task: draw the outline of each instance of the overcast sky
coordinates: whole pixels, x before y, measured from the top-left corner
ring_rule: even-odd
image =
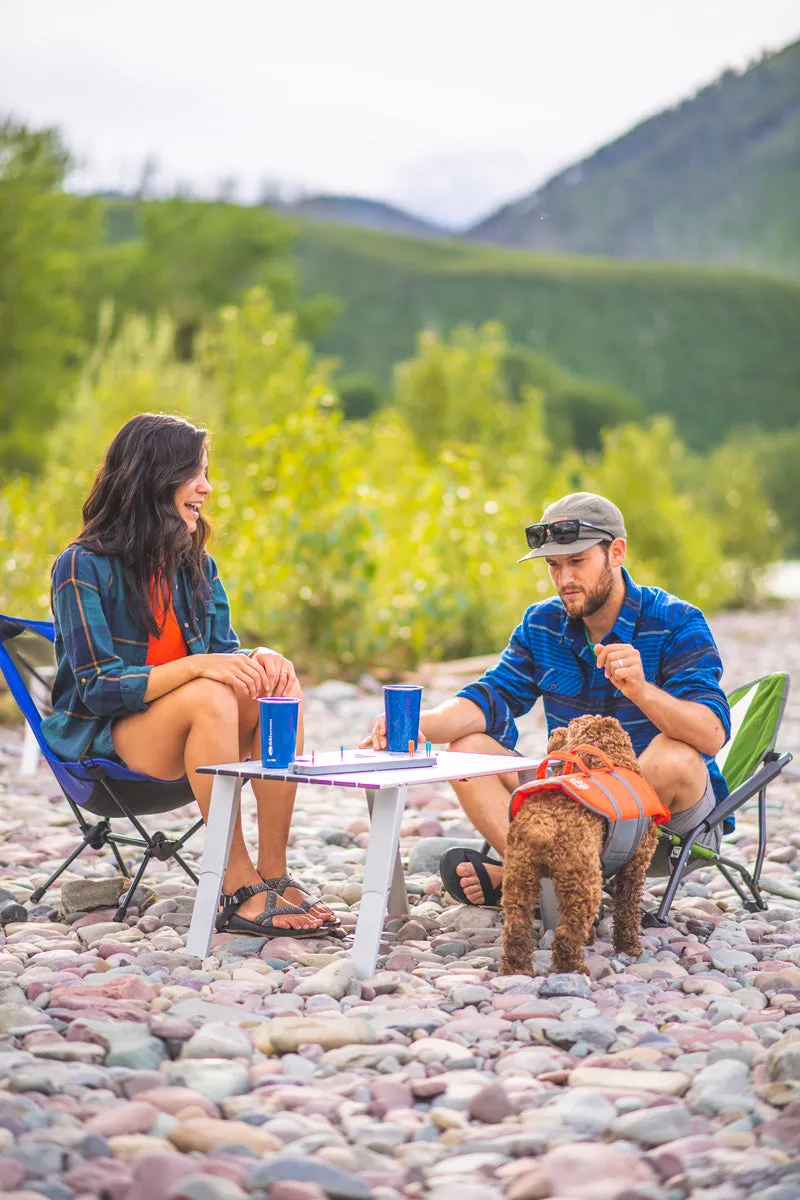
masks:
[[[553,173],[663,107],[684,98],[730,65],[737,66],[800,37],[800,6],[793,0],[290,0],[0,0],[0,110],[35,124],[57,124],[81,162],[76,187],[134,187],[148,155],[159,160],[159,186],[190,185],[198,194],[215,194],[224,178],[236,178],[240,199],[254,199],[270,180],[312,191],[346,192],[386,199],[452,225],[474,221],[495,205],[532,189]]]

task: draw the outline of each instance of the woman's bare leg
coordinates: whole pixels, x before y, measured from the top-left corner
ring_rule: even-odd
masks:
[[[252,780],[251,784],[257,803],[257,815],[259,834],[257,870],[262,878],[277,878],[287,871],[286,851],[298,784],[287,782],[269,782]],[[243,759],[248,753],[256,761],[260,761],[261,752],[258,702],[237,696],[239,707],[239,731],[240,753]],[[300,699],[296,753],[301,755],[304,745],[304,731],[302,693],[299,683],[295,684],[287,694]],[[314,904],[311,912],[316,919],[335,920],[335,913],[325,905]],[[287,903],[298,904],[309,897],[298,889],[290,888],[283,893]]]
[[[161,779],[177,779],[186,774],[204,820],[208,819],[213,776],[197,774],[197,766],[239,760],[239,707],[233,690],[227,685],[199,678],[152,702],[146,711],[132,714],[115,722],[111,730],[116,751],[131,769]],[[235,826],[228,864],[222,888],[228,895],[241,887],[259,884],[260,878],[249,857],[239,817]],[[320,920],[296,915],[275,915],[275,927],[291,930],[316,926]],[[240,916],[251,919],[264,912],[264,897],[262,893],[244,902],[237,911]],[[273,838],[277,837],[278,830],[273,826]]]

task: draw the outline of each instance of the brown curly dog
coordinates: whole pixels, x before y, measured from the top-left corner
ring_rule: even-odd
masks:
[[[601,854],[607,826],[603,817],[586,809],[565,793],[549,791],[524,803],[511,824],[504,864],[502,903],[506,918],[500,974],[531,974],[533,949],[533,910],[538,900],[542,873],[551,874],[561,918],[553,939],[552,968],[556,973],[587,972],[583,950],[592,937],[602,898]],[[640,927],[645,874],[657,844],[657,829],[652,820],[631,860],[614,876],[612,898],[615,951],[633,956],[641,954]],[[586,715],[572,720],[567,727],[555,728],[548,743],[548,754],[582,744],[597,746],[615,765],[629,767],[641,775],[629,736],[615,718]],[[590,769],[602,767],[602,760],[581,752],[580,756]]]

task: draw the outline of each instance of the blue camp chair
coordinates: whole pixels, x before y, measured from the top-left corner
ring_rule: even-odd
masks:
[[[56,638],[52,622],[21,619],[0,614],[0,669],[74,815],[82,833],[82,841],[43,885],[34,890],[30,901],[37,903],[55,881],[87,847],[97,850],[109,845],[123,875],[131,878],[119,850],[119,846],[133,846],[145,851],[130,885],[120,900],[114,920],[123,921],[133,896],[151,859],[166,861],[173,859],[196,885],[197,877],[181,856],[181,851],[190,837],[203,826],[199,819],[180,839],[170,839],[162,832],[149,833],[140,822],[139,817],[172,811],[191,802],[194,798],[187,779],[165,781],[138,774],[109,759],[95,758],[66,763],[56,757],[42,736],[41,727],[42,717],[25,681],[25,675],[48,687],[32,659],[37,657],[35,640],[29,635],[39,635],[52,644]],[[126,818],[137,834],[117,832],[110,824],[112,818]],[[86,820],[85,812],[101,819],[93,824]],[[12,639],[20,639],[9,649]]]

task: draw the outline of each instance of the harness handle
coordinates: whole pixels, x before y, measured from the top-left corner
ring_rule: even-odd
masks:
[[[556,751],[548,755],[541,761],[537,770],[537,780],[545,777],[548,765],[552,761],[562,761],[571,768],[565,774],[572,774],[576,766],[581,768],[584,774],[589,774],[590,770],[582,759],[577,756],[577,751],[584,751],[600,758],[604,765],[601,769],[614,770],[614,765],[604,753],[594,746],[581,744],[569,752]]]

